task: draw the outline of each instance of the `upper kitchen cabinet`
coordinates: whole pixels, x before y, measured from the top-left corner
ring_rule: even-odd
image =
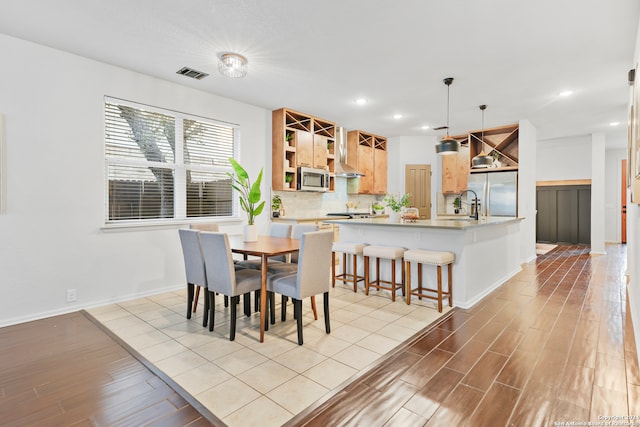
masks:
[[[358,188],[358,193],[363,194],[385,194],[387,191],[387,139],[380,136],[358,130],[348,132],[347,137],[347,151],[349,155],[347,160],[347,164],[365,175],[359,178],[360,180]]]
[[[458,153],[454,154],[441,155],[442,163],[442,193],[459,193],[467,189],[470,159],[470,151],[469,147],[465,145],[461,145]],[[465,144],[469,137],[465,136],[454,136],[453,138]]]
[[[299,166],[329,170],[333,175],[335,156],[335,123],[289,109],[281,108],[272,112],[272,190],[296,190],[297,175]],[[333,177],[331,177],[330,190],[334,189]]]
[[[491,170],[517,170],[519,161],[518,154],[518,146],[519,124],[515,124],[493,128],[469,132],[469,146],[470,150],[469,157],[469,164],[471,163],[471,159],[477,155],[484,149],[485,154],[492,156],[494,159],[494,166]],[[488,169],[471,169],[471,172],[486,172]]]

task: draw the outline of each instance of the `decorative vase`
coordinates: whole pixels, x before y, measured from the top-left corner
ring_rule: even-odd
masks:
[[[392,223],[399,223],[401,219],[401,212],[391,211],[389,214],[389,221]]]
[[[257,241],[258,234],[257,233],[257,227],[254,223],[253,225],[246,224],[243,229],[244,239],[245,242],[252,242]]]

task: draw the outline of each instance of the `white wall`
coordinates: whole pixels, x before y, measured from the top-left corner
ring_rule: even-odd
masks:
[[[607,150],[605,156],[605,197],[604,202],[605,212],[604,237],[606,242],[621,243],[621,190],[622,186],[621,177],[622,172],[621,169],[622,160],[627,158],[627,149],[617,149],[615,150]]]
[[[255,175],[264,162],[268,135],[270,140],[270,112],[251,106],[16,39],[0,35],[0,49],[4,66],[0,68],[0,114],[4,114],[6,151],[6,210],[0,217],[0,326],[13,323],[181,286],[185,283],[182,255],[175,226],[103,231],[105,190],[103,97],[107,95],[238,124],[241,128],[241,161],[251,174]],[[70,305],[65,302],[66,289],[77,289],[78,302]],[[259,227],[266,227],[267,214],[258,219]]]
[[[577,137],[538,141],[537,148],[536,178],[538,181],[557,180],[591,179],[591,135],[587,135]]]
[[[388,192],[393,193],[403,193],[405,189],[405,166],[408,164],[430,164],[432,173],[431,182],[431,193],[432,207],[431,214],[432,218],[436,216],[436,194],[441,188],[441,162],[438,156],[435,152],[435,146],[438,139],[434,136],[423,136],[417,137],[407,136],[388,138],[388,141],[388,181]]]
[[[528,262],[536,258],[536,169],[540,159],[537,153],[537,133],[535,127],[527,120],[521,120],[519,123],[519,140],[518,153],[519,157],[518,180],[518,215],[525,218],[520,224],[520,258],[521,262]]]

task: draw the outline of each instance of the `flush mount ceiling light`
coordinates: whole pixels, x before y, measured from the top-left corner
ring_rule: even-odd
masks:
[[[394,114],[393,117],[394,119],[398,120],[402,118],[404,116],[401,114]]]
[[[359,98],[354,101],[357,105],[363,105],[367,104],[368,100],[364,98]]]
[[[240,78],[244,77],[247,73],[247,59],[243,56],[239,54],[235,53],[225,53],[220,56],[219,61],[218,67],[220,72],[224,75],[228,77],[235,78]]]
[[[447,87],[447,123],[445,127],[441,127],[437,129],[441,129],[446,128],[447,130],[445,137],[435,146],[437,154],[454,154],[459,151],[460,145],[458,141],[449,136],[449,89],[454,79],[450,77],[443,80],[443,81]]]
[[[487,168],[491,166],[493,162],[492,156],[487,155],[484,150],[485,145],[484,140],[484,112],[487,106],[483,104],[478,107],[482,112],[482,123],[481,146],[481,152],[476,156],[472,158],[472,168]]]
[[[572,95],[573,91],[569,90],[566,90],[559,93],[560,98],[561,97],[567,97],[571,95]]]

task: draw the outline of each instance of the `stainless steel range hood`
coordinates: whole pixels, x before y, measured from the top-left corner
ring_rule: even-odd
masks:
[[[336,147],[338,156],[335,168],[335,177],[357,178],[365,175],[347,164],[347,131],[342,127],[336,127],[335,145]]]

